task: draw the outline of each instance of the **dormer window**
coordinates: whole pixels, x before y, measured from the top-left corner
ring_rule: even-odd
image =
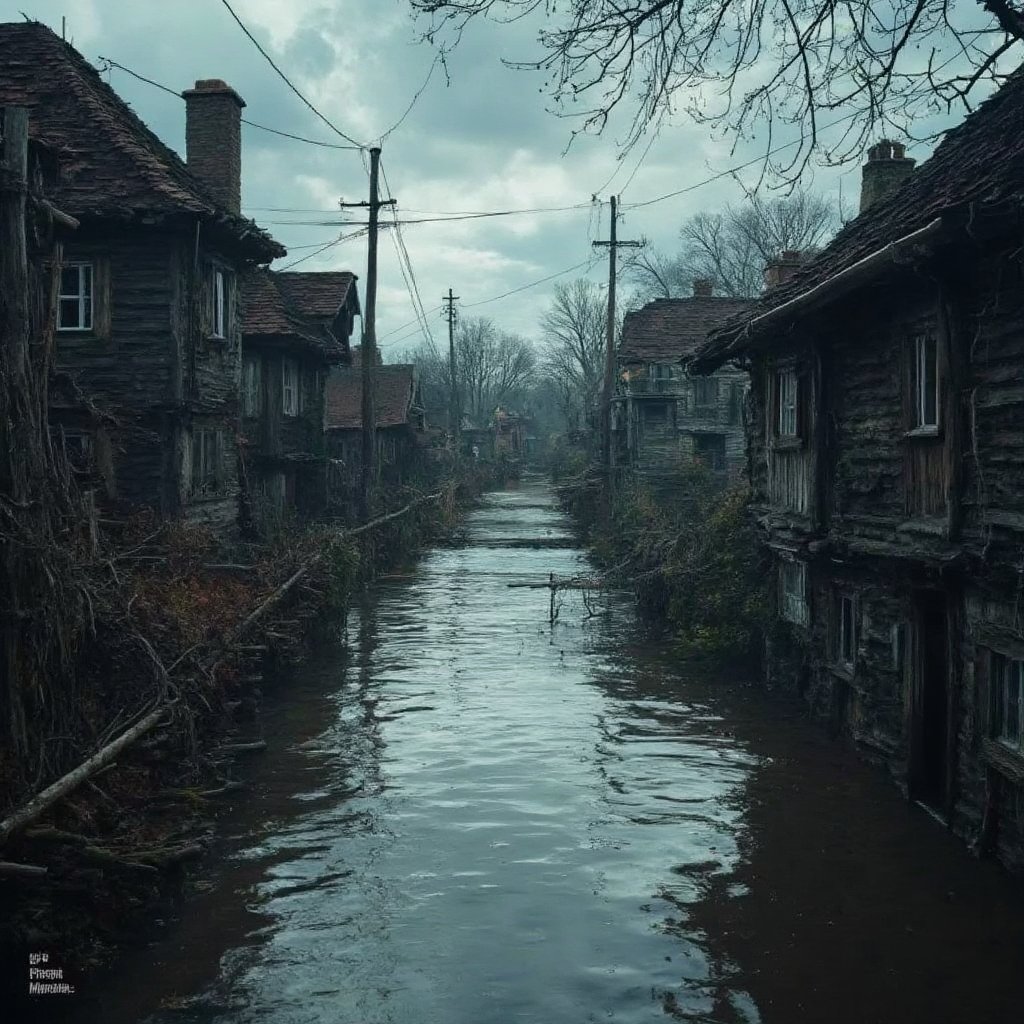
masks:
[[[212,333],[215,338],[225,338],[227,333],[226,329],[227,325],[226,300],[226,276],[223,270],[215,268],[213,272],[212,291],[213,300]]]
[[[61,270],[58,321],[58,331],[90,331],[93,326],[93,264],[86,262],[65,264]]]

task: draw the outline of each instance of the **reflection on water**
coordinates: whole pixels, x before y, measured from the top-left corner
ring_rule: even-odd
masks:
[[[464,544],[426,555],[412,576],[379,583],[351,619],[348,651],[332,651],[289,681],[266,718],[270,751],[253,770],[254,789],[226,818],[225,860],[160,941],[126,961],[103,1001],[103,1021],[305,1024],[576,1024],[586,1021],[818,1022],[1008,1020],[1000,1008],[1018,974],[1024,911],[1002,875],[972,862],[929,821],[908,811],[891,788],[839,747],[825,743],[789,709],[732,680],[703,678],[674,663],[664,646],[640,635],[627,599],[615,597],[591,618],[577,595],[568,595],[556,626],[548,627],[547,591],[506,586],[587,568],[547,488],[534,483],[494,495],[472,516]],[[962,1004],[972,1016],[941,1016]]]

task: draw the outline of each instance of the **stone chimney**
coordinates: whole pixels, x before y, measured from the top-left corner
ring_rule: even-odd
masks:
[[[188,167],[207,186],[213,197],[229,211],[237,215],[240,211],[241,169],[241,111],[245,104],[239,95],[220,78],[195,81],[195,87],[182,93],[186,103],[186,150]]]
[[[784,250],[778,257],[768,262],[764,270],[764,280],[766,289],[770,289],[783,284],[791,278],[803,263],[801,252],[794,250]]]
[[[887,140],[883,140],[868,149],[868,161],[863,165],[860,201],[860,212],[864,211],[884,196],[895,189],[909,177],[917,161],[905,156],[905,148],[903,144]]]
[[[714,290],[714,283],[711,279],[705,278],[693,280],[693,297],[712,297]]]

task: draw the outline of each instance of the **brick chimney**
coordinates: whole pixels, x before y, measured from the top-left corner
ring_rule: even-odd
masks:
[[[883,140],[868,149],[868,161],[863,165],[860,201],[860,212],[862,212],[903,183],[911,174],[916,162],[914,159],[906,157],[904,145],[890,140]]]
[[[711,279],[705,278],[693,280],[693,297],[712,297],[714,290],[714,283]]]
[[[241,111],[245,104],[239,95],[220,78],[195,81],[195,87],[182,93],[186,103],[186,143],[187,165],[206,185],[214,198],[228,210],[237,215],[240,211],[241,169]]]
[[[801,252],[794,250],[783,250],[778,257],[768,262],[764,270],[764,280],[766,289],[770,289],[783,284],[791,278],[803,263]]]

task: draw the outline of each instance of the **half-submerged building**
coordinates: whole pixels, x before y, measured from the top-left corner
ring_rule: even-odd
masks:
[[[1024,866],[1024,225],[1024,78],[1019,73],[948,136],[917,171],[897,143],[873,146],[864,173],[863,210],[826,248],[718,331],[698,355],[697,367],[709,372],[738,357],[750,365],[752,386],[749,442],[754,509],[774,566],[774,616],[766,663],[772,681],[798,689],[814,708],[888,765],[909,793],[980,848],[995,847],[1007,865]]]

